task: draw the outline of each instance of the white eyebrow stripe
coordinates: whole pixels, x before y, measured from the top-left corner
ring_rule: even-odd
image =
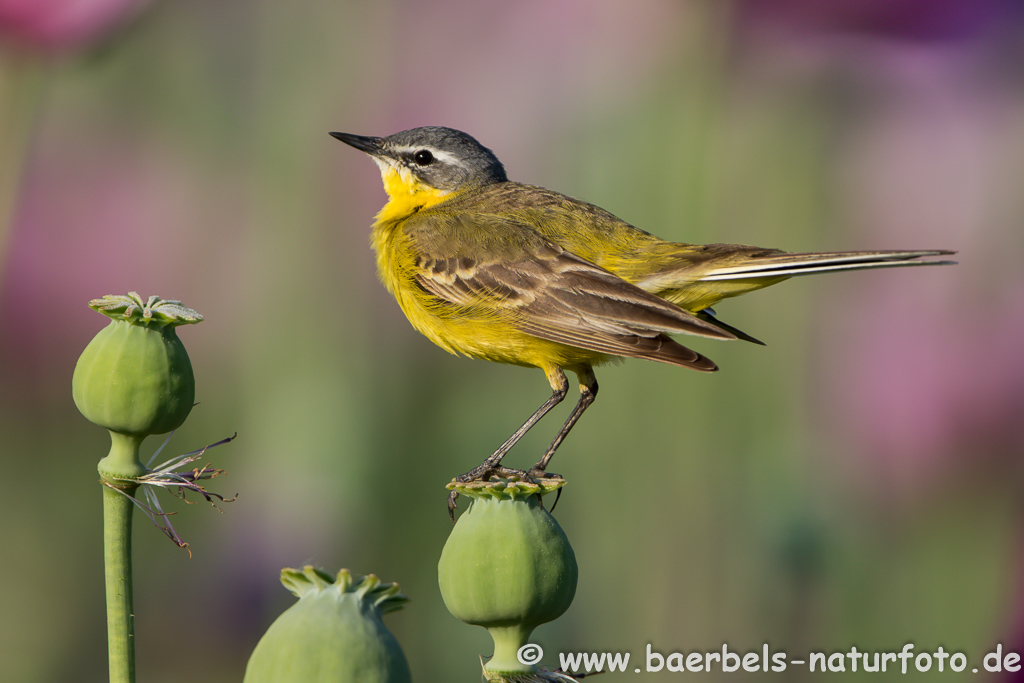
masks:
[[[416,146],[397,146],[393,148],[394,153],[399,155],[412,154],[421,150],[427,150],[438,160],[444,163],[464,168],[468,168],[464,162],[456,156],[448,152],[426,145],[420,145]]]

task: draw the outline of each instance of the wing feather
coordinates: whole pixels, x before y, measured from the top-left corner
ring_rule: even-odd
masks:
[[[708,371],[716,369],[712,361],[666,336],[678,333],[732,340],[737,336],[709,320],[700,318],[547,241],[525,226],[510,226],[506,220],[495,226],[480,227],[472,233],[476,240],[451,240],[465,252],[457,255],[438,247],[436,232],[431,240],[419,240],[421,248],[414,275],[420,287],[453,306],[487,310],[506,318],[520,331],[540,338],[606,354],[649,359]],[[481,240],[484,230],[488,239]]]

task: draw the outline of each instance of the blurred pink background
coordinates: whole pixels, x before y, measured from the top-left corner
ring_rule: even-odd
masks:
[[[1024,574],[1021,507],[1024,407],[1024,3],[1008,0],[810,2],[803,0],[690,1],[438,2],[44,2],[0,2],[0,235],[0,457],[9,480],[0,507],[0,680],[43,682],[106,680],[97,463],[108,437],[77,414],[69,393],[75,359],[104,320],[85,306],[90,298],[132,290],[183,300],[207,319],[181,332],[197,373],[199,406],[167,447],[176,454],[239,432],[210,459],[229,472],[213,488],[240,497],[222,512],[170,503],[193,559],[139,520],[136,533],[136,611],[140,681],[237,681],[262,630],[293,600],[275,578],[281,567],[311,563],[398,580],[413,602],[385,620],[404,646],[416,681],[476,680],[488,637],[447,615],[436,588],[436,562],[449,529],[443,484],[487,455],[548,395],[541,373],[450,357],[416,334],[377,281],[367,232],[384,196],[374,164],[326,135],[332,130],[379,136],[422,124],[463,128],[498,153],[513,179],[544,185],[601,205],[641,228],[677,241],[750,243],[796,251],[883,248],[955,248],[959,266],[802,278],[719,306],[719,315],[769,345],[692,343],[723,368],[711,377],[637,361],[600,370],[601,397],[560,450],[556,468],[571,481],[556,510],[582,567],[576,603],[562,619],[536,631],[544,650],[688,651],[774,649],[792,652],[866,650],[963,651],[974,667],[998,643],[1024,651]],[[529,465],[569,410],[567,405],[511,452],[511,464]]]

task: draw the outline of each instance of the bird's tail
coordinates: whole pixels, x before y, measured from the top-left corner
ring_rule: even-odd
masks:
[[[754,338],[724,324],[710,313],[710,308],[722,300],[757,290],[800,275],[855,270],[912,266],[949,265],[956,262],[948,260],[935,260],[930,257],[951,255],[956,252],[944,250],[896,250],[811,253],[793,253],[735,245],[706,245],[695,253],[691,245],[679,245],[683,267],[672,265],[650,274],[636,284],[693,313],[714,324],[742,339],[757,342]]]
[[[957,262],[948,260],[918,260],[927,257],[951,255],[954,251],[940,250],[910,251],[885,250],[880,251],[827,252],[823,253],[770,253],[762,255],[749,255],[739,263],[727,262],[707,270],[697,281],[717,281],[768,278],[784,278],[815,273],[893,267],[940,265],[950,265]]]

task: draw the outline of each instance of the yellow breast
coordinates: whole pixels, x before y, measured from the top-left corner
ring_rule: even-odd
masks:
[[[401,196],[393,197],[377,216],[371,236],[372,245],[376,252],[379,278],[394,297],[413,327],[437,345],[449,352],[497,362],[548,369],[553,366],[571,368],[581,364],[598,364],[609,360],[604,355],[531,336],[516,329],[507,310],[503,314],[488,306],[459,306],[439,300],[418,285],[415,278],[417,255],[414,243],[401,228],[408,217],[424,205]],[[410,212],[409,205],[418,207]]]

